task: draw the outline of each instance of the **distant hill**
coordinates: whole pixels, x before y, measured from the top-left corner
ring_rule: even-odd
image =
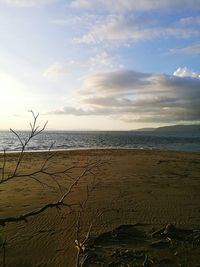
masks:
[[[149,132],[147,131],[153,131],[157,128],[142,128],[140,129],[135,130],[133,131],[138,131],[147,132],[145,131]]]
[[[171,126],[166,126],[157,128],[153,131],[158,132],[199,132],[200,134],[200,125],[175,125]]]
[[[173,133],[177,132],[186,133],[199,133],[200,135],[200,125],[174,125],[170,126],[166,126],[155,128],[143,128],[135,130],[133,131],[146,132],[163,133]]]

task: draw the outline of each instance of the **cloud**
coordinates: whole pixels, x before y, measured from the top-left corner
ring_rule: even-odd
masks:
[[[92,25],[94,20],[99,20],[97,19],[102,17],[101,16],[96,14],[90,14],[83,12],[85,13],[77,15],[74,14],[70,14],[68,13],[62,18],[53,19],[51,22],[51,23],[59,25],[77,26],[77,25],[81,26],[88,27]]]
[[[182,68],[181,67],[177,69],[174,73],[175,76],[180,77],[187,77],[200,78],[200,73],[199,73],[192,71],[186,67]]]
[[[142,40],[149,40],[160,37],[164,38],[168,37],[183,38],[187,38],[196,36],[200,35],[199,19],[194,19],[189,23],[183,22],[184,18],[181,19],[172,23],[169,23],[165,25],[162,25],[155,21],[155,18],[151,18],[147,16],[141,16],[137,17],[133,15],[124,15],[109,15],[105,17],[100,20],[94,21],[91,27],[88,32],[79,37],[74,38],[73,41],[75,43],[94,44],[98,44],[107,42],[114,43],[125,43],[125,44]]]
[[[193,24],[200,25],[200,16],[194,16],[196,17],[189,16],[191,17],[186,17],[179,20],[179,24],[184,26]]]
[[[127,17],[128,16],[120,15],[110,15],[106,17],[103,17],[93,22],[93,25],[89,31],[89,32],[80,37],[76,38],[74,38],[73,42],[77,43],[81,43],[92,44],[101,43],[105,41],[116,42],[116,41],[121,42],[125,42],[129,40],[137,40],[143,38],[145,34],[143,28],[143,33],[142,30],[142,25],[145,21],[144,22],[142,18],[136,18],[135,16],[131,15]],[[146,38],[147,40],[150,36],[146,31]]]
[[[0,0],[0,5],[1,3],[10,5],[14,6],[23,7],[30,7],[40,5],[49,4],[57,1],[59,0]]]
[[[178,122],[182,121],[187,122],[200,120],[200,75],[195,76],[194,73],[185,68],[179,68],[173,75],[146,73],[138,72],[131,70],[122,70],[98,74],[90,76],[85,80],[83,88],[79,92],[77,97],[79,100],[79,108],[71,107],[65,107],[59,110],[53,111],[54,114],[70,114],[78,116],[105,115],[115,117],[127,122],[132,122],[136,121],[145,122]]]
[[[113,57],[108,54],[108,53],[104,51],[105,52],[102,52],[90,58],[89,63],[90,61],[91,66],[101,65],[106,66],[111,66],[112,68],[113,61]]]
[[[92,56],[88,59],[84,61],[78,61],[60,62],[56,62],[52,64],[43,72],[43,76],[48,78],[57,79],[65,76],[72,73],[74,69],[78,69],[79,68],[83,70],[87,70],[87,72],[95,72],[105,70],[103,71],[118,68],[122,68],[123,66],[119,64],[118,65],[117,59],[116,59],[105,51],[104,51],[97,53]]]
[[[69,72],[69,65],[64,64],[60,62],[56,62],[51,65],[44,71],[43,76],[46,77],[56,79],[62,76],[66,76]]]
[[[86,62],[86,66],[88,64],[89,69],[92,71],[98,72],[103,70],[103,71],[115,69],[122,69],[124,66],[121,64],[119,64],[118,59],[119,59],[117,55],[115,56],[113,56],[105,51],[103,51],[98,53],[93,56],[90,57],[88,62]]]
[[[170,53],[176,53],[191,54],[198,54],[196,55],[200,54],[200,44],[193,44],[195,45],[188,46],[181,48],[176,48],[170,49]]]
[[[79,108],[68,106],[65,107],[57,110],[55,110],[46,114],[63,115],[67,115],[84,116],[93,116],[104,115],[113,114],[110,111],[110,109],[95,108]]]
[[[173,8],[190,9],[198,9],[200,8],[200,4],[199,0],[164,0],[160,1],[156,0],[142,0],[138,1],[134,0],[106,0],[108,1],[100,0],[73,0],[70,5],[74,8],[88,9],[95,8],[99,8],[108,10],[112,12],[117,11],[127,11],[136,10],[134,11],[143,10],[151,10],[162,9],[164,10],[169,8],[169,9]]]

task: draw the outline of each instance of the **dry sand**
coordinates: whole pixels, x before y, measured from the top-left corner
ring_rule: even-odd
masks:
[[[200,229],[200,153],[195,153],[141,150],[105,149],[101,150],[59,151],[51,160],[50,165],[52,169],[59,170],[68,166],[79,166],[90,160],[104,160],[110,163],[104,165],[102,173],[97,177],[99,184],[91,193],[81,221],[81,233],[85,234],[96,210],[109,209],[114,209],[102,215],[93,228],[92,235],[96,235],[110,230],[122,224],[146,223],[158,228],[170,223],[183,227]],[[74,245],[76,216],[64,207],[62,210],[51,209],[36,217],[30,218],[28,222],[12,223],[0,228],[0,235],[7,239],[6,256],[6,266],[19,267],[44,266],[53,267],[73,267],[74,263],[76,250]],[[44,177],[45,181],[54,188],[43,187],[38,183],[29,178],[17,179],[0,186],[0,217],[15,215],[37,208],[51,201],[56,201],[61,194],[53,181]],[[44,152],[26,153],[21,171],[29,171],[38,169],[48,154]],[[84,201],[86,185],[91,182],[91,177],[86,177],[80,181],[68,198],[68,203]],[[17,154],[8,154],[8,166],[11,170],[16,161]],[[65,186],[69,186],[69,181],[60,178],[59,182]],[[73,175],[78,175],[78,170]],[[2,249],[0,253],[2,258]]]

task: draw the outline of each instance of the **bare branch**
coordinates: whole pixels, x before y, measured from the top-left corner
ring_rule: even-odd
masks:
[[[31,110],[33,121],[29,123],[30,129],[29,134],[24,136],[11,128],[10,130],[17,139],[20,145],[20,149],[14,168],[10,171],[6,169],[8,160],[6,150],[4,150],[2,167],[0,169],[0,185],[4,184],[16,179],[29,178],[43,186],[48,188],[55,189],[55,187],[49,184],[44,178],[48,178],[51,179],[60,191],[60,195],[56,201],[45,204],[33,210],[14,216],[0,218],[0,226],[4,226],[12,222],[28,222],[29,218],[34,217],[46,211],[51,208],[55,208],[60,209],[64,207],[68,208],[70,212],[77,210],[77,206],[79,207],[78,217],[76,223],[76,238],[75,242],[78,249],[77,257],[77,262],[79,262],[79,255],[83,250],[84,246],[90,235],[93,226],[96,221],[105,211],[97,211],[82,242],[80,242],[81,238],[81,217],[91,193],[98,184],[95,177],[100,173],[101,169],[107,162],[99,160],[87,160],[86,164],[79,166],[73,166],[57,170],[52,170],[51,159],[57,154],[50,151],[55,143],[50,144],[49,152],[51,152],[38,168],[35,170],[21,172],[22,163],[25,155],[25,152],[33,138],[44,131],[48,122],[47,120],[41,128],[37,124],[40,113],[36,114]],[[87,175],[93,178],[90,184],[86,186],[86,196],[84,201],[80,203],[67,203],[67,198],[80,181],[80,180]],[[65,183],[66,179],[70,180],[70,185],[66,188],[62,185],[59,179],[65,177]],[[73,170],[77,169],[79,174],[73,179]],[[5,267],[5,258],[4,260],[3,267]],[[74,205],[76,209],[71,209]],[[4,253],[5,251],[5,243],[4,245]]]
[[[6,161],[7,160],[6,157],[6,152],[4,148],[3,155],[3,165],[1,169],[2,171],[2,175],[0,183],[4,180],[5,173]]]
[[[87,174],[88,174],[91,169],[96,167],[96,165],[91,165],[91,166],[84,168],[84,170],[82,172],[74,181],[69,187],[68,189],[61,197],[57,202],[49,203],[40,208],[26,213],[18,216],[13,216],[4,218],[0,218],[0,225],[4,226],[8,223],[12,222],[27,221],[27,218],[33,216],[37,215],[41,213],[50,208],[55,207],[65,206],[69,208],[71,208],[71,205],[64,203],[64,201],[66,198],[71,192],[73,188],[77,185],[81,178],[82,178]]]
[[[4,218],[0,218],[0,225],[5,226],[7,223],[14,222],[24,221],[27,222],[27,220],[29,217],[37,215],[41,213],[50,208],[62,206],[66,206],[71,207],[66,204],[62,202],[58,201],[57,202],[49,203],[40,208],[29,212],[18,216],[13,216]]]
[[[38,126],[37,125],[37,120],[39,116],[39,112],[36,116],[33,111],[30,111],[33,117],[33,123],[29,123],[31,130],[29,136],[24,140],[22,140],[22,138],[19,133],[18,134],[15,130],[11,129],[10,130],[17,138],[21,146],[21,148],[17,162],[12,174],[11,177],[13,178],[18,175],[17,174],[19,167],[20,166],[24,156],[24,153],[28,145],[33,138],[37,135],[44,131],[48,122],[47,120],[46,122],[40,130]],[[10,179],[10,178],[6,178],[5,181],[11,180]],[[3,180],[5,179],[1,179],[1,181]]]
[[[3,258],[2,267],[6,267],[6,248],[7,242],[8,241],[4,240],[2,245],[3,253]]]
[[[11,128],[10,127],[10,131],[16,136],[20,143],[22,147],[24,146],[24,142],[23,142],[21,137],[20,136],[16,131]]]

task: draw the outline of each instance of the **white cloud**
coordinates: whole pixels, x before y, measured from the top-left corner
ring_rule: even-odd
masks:
[[[71,28],[75,28],[77,31],[77,26],[79,30],[82,29],[90,29],[94,22],[95,21],[101,20],[102,16],[95,14],[89,14],[84,12],[84,14],[75,15],[73,14],[67,14],[62,18],[58,18],[51,21],[51,23],[62,26],[68,26]]]
[[[116,69],[123,68],[123,65],[118,63],[117,55],[116,57],[115,57],[109,54],[105,51],[103,51],[98,53],[93,56],[91,56],[88,62],[88,64],[90,68],[90,70],[95,71],[100,71],[98,70],[103,69],[105,71],[107,69]]]
[[[97,2],[93,1],[92,2],[89,0],[74,0],[76,1],[72,1],[70,5],[72,6],[70,7],[81,8],[87,8],[94,7]]]
[[[160,1],[156,0],[142,0],[138,1],[134,0],[105,0],[107,1],[101,0],[75,0],[71,1],[71,7],[78,8],[82,8],[86,9],[91,8],[101,8],[106,9],[113,12],[116,11],[125,11],[136,10],[134,11],[141,10],[153,10],[158,9],[177,8],[186,9],[190,8],[194,9],[198,9],[200,8],[200,4],[199,0],[164,0]]]
[[[50,3],[58,1],[59,0],[0,0],[0,3],[6,4],[14,6],[23,7],[30,7],[39,5],[50,4]]]
[[[174,73],[175,76],[182,77],[187,77],[200,78],[200,73],[199,73],[192,71],[186,67],[182,68],[181,67],[177,69]]]
[[[73,42],[76,43],[95,44],[108,42],[115,43],[126,43],[133,42],[143,40],[147,40],[156,38],[161,37],[165,38],[171,36],[177,38],[188,38],[194,36],[200,36],[200,31],[199,22],[194,19],[190,24],[184,23],[181,20],[161,26],[157,23],[156,23],[154,17],[153,19],[147,16],[138,17],[128,14],[130,15],[109,15],[96,22],[94,21],[92,26],[88,32],[84,34],[80,37],[74,38]]]
[[[192,24],[200,25],[200,16],[194,16],[196,17],[189,16],[191,17],[187,17],[180,19],[179,24],[184,26],[188,25],[190,26]]]
[[[43,76],[51,78],[56,78],[56,79],[62,76],[66,76],[69,72],[69,65],[64,64],[60,62],[56,62],[51,65],[44,71]]]
[[[111,55],[110,55],[105,51],[103,51],[96,54],[95,54],[88,59],[84,61],[79,61],[60,62],[56,62],[52,64],[43,72],[43,76],[46,77],[56,79],[63,77],[74,72],[74,70],[80,69],[83,70],[87,70],[87,72],[96,72],[98,71],[114,69],[123,67],[122,65],[118,64],[117,59],[116,59]]]
[[[143,37],[145,33],[141,31],[139,31],[139,27],[142,27],[140,19],[136,18],[133,16],[115,15],[109,15],[109,16],[102,18],[101,21],[94,22],[94,23],[90,31],[79,38],[75,38],[74,41],[76,43],[86,43],[91,44],[100,43],[106,41],[121,41],[121,42],[133,39],[137,40],[143,38]],[[146,31],[146,39],[150,38],[149,37]]]
[[[123,121],[158,122],[178,122],[183,121],[187,122],[200,120],[200,78],[195,76],[193,72],[189,73],[188,69],[185,69],[188,73],[186,78],[184,75],[180,76],[181,69],[173,75],[166,75],[136,72],[131,70],[122,70],[98,74],[90,76],[85,80],[83,88],[79,93],[77,97],[79,100],[79,108],[75,107],[66,107],[53,112],[56,114],[71,114],[79,116],[82,115],[104,115],[117,117]]]
[[[112,65],[113,58],[109,55],[108,54],[107,52],[102,52],[98,54],[97,54],[93,57],[90,58],[90,62],[92,66],[99,65],[97,64],[108,66]]]
[[[170,49],[170,53],[176,53],[191,54],[200,54],[200,44],[193,44],[195,45],[188,46],[181,48],[176,48]]]

